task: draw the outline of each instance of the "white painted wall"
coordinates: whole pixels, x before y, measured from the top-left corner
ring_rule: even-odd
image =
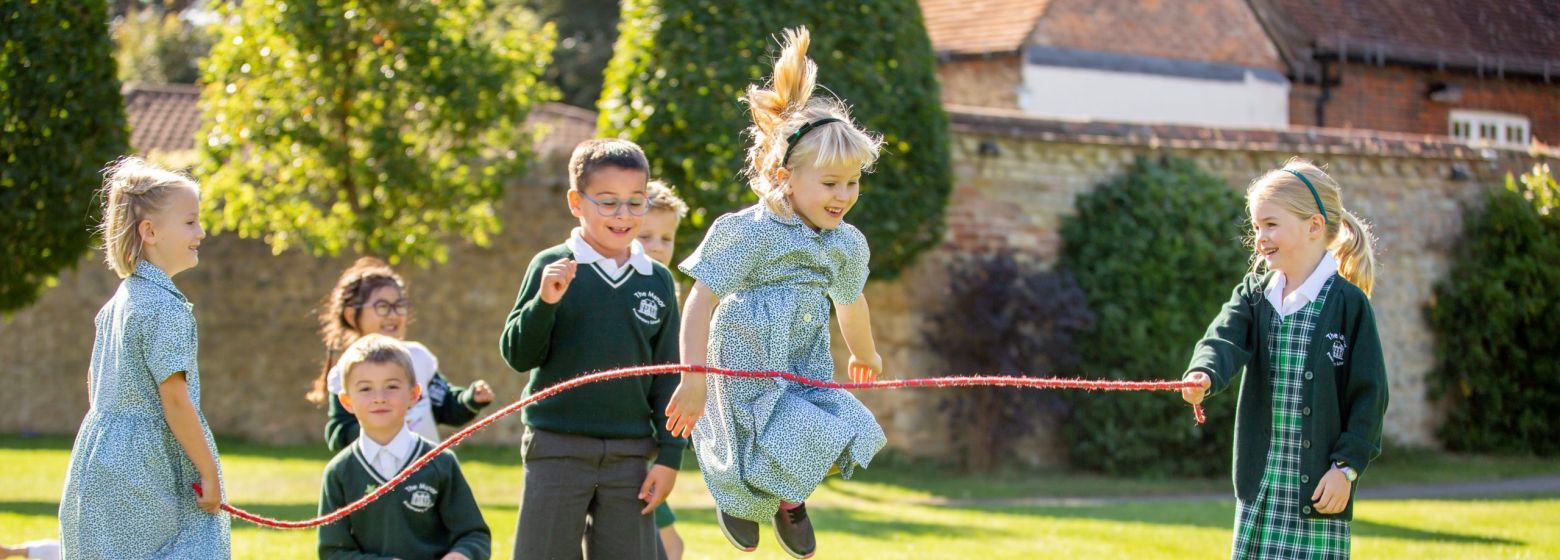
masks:
[[[1243,81],[1227,81],[1030,64],[1022,69],[1023,82],[1018,99],[1020,108],[1032,114],[1047,116],[1088,118],[1092,120],[1175,123],[1227,127],[1264,128],[1283,128],[1288,126],[1288,83],[1257,79],[1248,71]]]

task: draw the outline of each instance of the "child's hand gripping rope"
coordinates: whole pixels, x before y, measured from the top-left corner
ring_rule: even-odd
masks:
[[[236,517],[266,527],[292,529],[311,528],[337,521],[358,510],[391,491],[438,455],[496,421],[529,405],[583,385],[621,378],[689,372],[736,377],[785,379],[792,382],[833,389],[884,389],[889,388],[983,386],[1048,389],[1074,389],[1120,391],[1175,391],[1201,386],[1193,381],[1135,381],[1021,377],[1017,376],[962,376],[874,381],[856,381],[845,383],[818,381],[792,373],[769,371],[760,372],[732,370],[707,366],[679,364],[667,364],[618,369],[585,375],[554,385],[508,405],[456,433],[416,460],[395,477],[359,499],[333,512],[310,519],[298,521],[273,520],[224,503],[220,507]],[[1205,423],[1205,417],[1200,405],[1193,406],[1196,423]],[[852,375],[857,378],[877,373],[863,363],[864,372]],[[203,493],[200,484],[192,484],[197,495]]]

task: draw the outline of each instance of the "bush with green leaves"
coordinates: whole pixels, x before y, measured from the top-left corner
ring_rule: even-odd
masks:
[[[1453,405],[1438,435],[1447,447],[1457,451],[1557,455],[1560,450],[1560,342],[1560,189],[1547,165],[1539,165],[1517,182],[1508,177],[1506,189],[1490,191],[1479,207],[1469,208],[1450,272],[1438,284],[1425,314],[1436,337],[1436,365],[1430,376],[1431,398],[1447,397]]]
[[[749,140],[742,132],[751,122],[746,106],[738,100],[749,85],[766,81],[779,50],[777,36],[783,29],[806,25],[811,32],[810,57],[818,63],[818,83],[853,106],[853,115],[864,128],[884,134],[885,148],[873,174],[863,178],[861,202],[846,220],[863,230],[871,244],[873,278],[893,278],[918,254],[942,240],[944,210],[951,187],[947,117],[942,108],[932,49],[915,0],[821,1],[783,0],[625,0],[617,43],[599,106],[601,135],[630,138],[644,147],[655,175],[674,184],[693,209],[685,223],[693,230],[678,236],[678,253],[685,253],[702,239],[704,230],[717,217],[757,201],[740,174]]]
[[[561,102],[583,108],[594,108],[601,95],[605,69],[612,55],[618,31],[619,5],[618,0],[527,0],[527,4],[545,21],[553,22],[557,29],[558,37],[557,45],[552,54],[554,62],[546,69],[545,80],[559,90]]]
[[[444,260],[449,238],[459,235],[483,246],[500,225],[493,209],[505,182],[519,177],[531,151],[523,124],[532,104],[552,98],[552,89],[540,81],[553,45],[553,30],[516,4],[497,4],[483,0],[396,3],[324,0],[312,2],[255,1],[221,5],[215,45],[205,66],[199,172],[208,194],[204,199],[213,231],[233,230],[242,236],[263,238],[277,252],[297,245],[318,254],[336,254],[345,248],[419,262]]]
[[[1242,241],[1247,222],[1243,198],[1223,180],[1202,171],[1191,161],[1175,158],[1152,160],[1140,158],[1122,175],[1077,198],[1077,214],[1067,219],[1061,229],[1064,245],[1059,265],[1074,273],[1098,321],[1082,338],[1083,374],[1091,378],[1126,380],[1180,379],[1195,344],[1250,264],[1250,253]],[[1155,392],[1098,394],[1069,391],[1073,414],[1065,429],[1073,465],[1112,473],[1166,475],[1205,475],[1229,463],[1235,396],[1233,392],[1207,400],[1208,426],[1196,426],[1190,408],[1177,393]]]
[[[0,270],[0,313],[16,310],[33,302],[59,271],[78,262],[90,247],[93,229],[101,212],[93,192],[102,185],[101,168],[127,150],[126,120],[107,28],[107,5],[102,2],[5,2],[0,8],[0,94]]]
[[[195,83],[200,76],[199,59],[207,54],[211,47],[211,39],[204,28],[185,20],[181,12],[155,7],[132,7],[124,16],[115,18],[111,27],[111,33],[117,46],[115,55],[120,79],[127,82],[168,83]]]
[[[1087,307],[1086,297],[1068,271],[1046,270],[1032,259],[1020,259],[1009,253],[965,255],[951,263],[946,307],[931,318],[929,330],[924,335],[929,346],[936,348],[952,371],[964,374],[1050,376],[1058,372],[1070,372],[1078,368],[1077,335],[1093,327],[1094,317]],[[1063,405],[1058,392],[1016,388],[974,387],[953,389],[939,410],[947,421],[964,467],[973,471],[988,471],[999,465],[1023,438],[1060,415]]]

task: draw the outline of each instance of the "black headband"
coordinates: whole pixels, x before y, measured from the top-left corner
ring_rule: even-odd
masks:
[[[1312,194],[1318,208],[1319,212],[1324,218],[1324,223],[1330,223],[1321,200],[1317,191],[1307,177],[1299,171],[1292,169],[1286,168],[1282,170],[1292,174],[1301,180],[1308,188]]]
[[[787,144],[787,148],[782,162],[782,166],[787,165],[792,151],[801,138],[814,129],[826,124],[837,122],[844,122],[840,118],[828,117],[807,123],[802,126],[788,137]]]

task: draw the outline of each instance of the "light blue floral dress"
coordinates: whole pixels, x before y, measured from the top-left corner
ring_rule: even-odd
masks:
[[[711,366],[750,371],[787,371],[822,381],[832,380],[834,372],[829,330],[830,300],[843,306],[857,301],[867,280],[869,252],[865,237],[855,227],[843,223],[835,230],[814,231],[795,216],[781,217],[761,204],[716,219],[699,248],[679,265],[682,271],[703,282],[720,298],[711,326],[708,360]],[[870,410],[845,390],[818,388],[782,380],[735,378],[710,374],[705,415],[695,426],[692,441],[707,485],[719,508],[731,516],[765,522],[777,512],[780,501],[805,501],[834,466],[848,480],[858,465],[864,468],[887,441]]]
[[[200,383],[197,365],[197,332],[192,306],[162,270],[143,260],[98,313],[89,380],[90,408],[79,429],[70,460],[59,513],[63,559],[124,559],[158,558],[225,559],[230,557],[230,518],[227,513],[209,514],[198,509],[191,485],[201,480],[194,466],[172,434],[165,419],[157,386],[173,374],[183,371],[208,445],[215,456],[216,447],[200,409]]]

